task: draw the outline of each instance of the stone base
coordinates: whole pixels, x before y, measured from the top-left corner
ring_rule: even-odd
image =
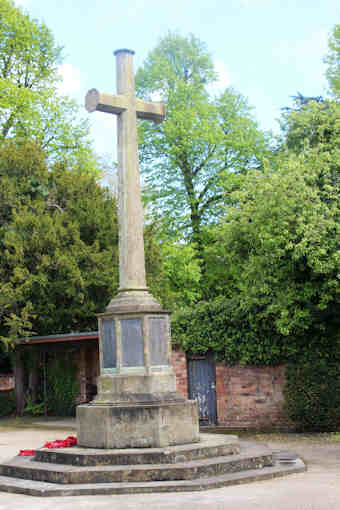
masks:
[[[127,404],[148,404],[154,402],[158,404],[186,400],[183,396],[176,392],[176,377],[174,373],[170,370],[149,375],[132,375],[121,374],[112,376],[110,375],[100,375],[97,380],[98,394],[90,405],[105,405],[110,404],[117,406]]]
[[[136,403],[132,404],[120,405],[109,404],[105,405],[81,405],[77,407],[78,436],[78,443],[79,447],[108,449],[119,448],[155,448],[199,442],[199,428],[197,406],[196,401],[185,401],[183,402],[175,402],[140,404]]]
[[[307,470],[304,464],[296,455],[285,452],[278,454],[263,445],[248,443],[240,443],[235,436],[202,434],[200,442],[195,444],[160,448],[109,450],[83,449],[79,447],[60,449],[42,449],[37,451],[34,458],[18,456],[0,466],[0,491],[11,492],[43,497],[56,496],[127,494],[162,492],[195,491],[262,480]]]
[[[158,301],[154,298],[147,288],[143,289],[133,289],[125,290],[121,289],[118,293],[110,302],[106,309],[106,313],[141,313],[139,312],[147,313],[165,313]]]

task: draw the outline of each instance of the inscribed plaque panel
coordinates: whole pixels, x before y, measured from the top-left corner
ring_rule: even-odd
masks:
[[[142,328],[142,319],[121,319],[122,343],[122,365],[125,367],[136,367],[144,365],[144,352]]]
[[[155,318],[149,318],[149,333],[150,343],[151,365],[168,365],[167,356],[167,327],[166,318],[157,317]]]
[[[102,341],[103,363],[103,368],[116,368],[116,337],[114,323],[113,319],[102,319],[102,326],[101,331]]]

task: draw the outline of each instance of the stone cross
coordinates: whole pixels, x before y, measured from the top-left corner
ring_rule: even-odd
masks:
[[[78,433],[78,445],[88,448],[158,448],[195,442],[199,441],[197,401],[188,401],[176,391],[176,378],[171,362],[170,314],[166,312],[146,288],[143,233],[143,221],[138,160],[137,117],[160,122],[166,117],[164,104],[141,101],[135,97],[132,52],[124,49],[115,51],[117,70],[117,95],[103,94],[93,89],[88,92],[85,106],[89,112],[96,110],[118,114],[118,153],[119,171],[118,192],[120,287],[118,294],[112,299],[104,312],[98,315],[100,367],[100,375],[97,380],[98,394],[91,403],[77,407]]]
[[[146,283],[143,234],[143,218],[138,160],[137,118],[152,120],[156,122],[162,122],[165,117],[165,105],[161,103],[148,102],[136,98],[135,91],[133,65],[133,51],[126,49],[120,49],[114,52],[116,59],[117,85],[117,95],[113,95],[101,93],[95,89],[91,89],[86,95],[85,106],[88,112],[99,111],[116,114],[118,118],[118,209],[119,227],[119,251],[120,291],[146,291]]]

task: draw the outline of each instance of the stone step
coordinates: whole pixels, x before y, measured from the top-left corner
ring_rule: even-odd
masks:
[[[273,466],[247,470],[240,472],[223,474],[215,476],[190,480],[118,483],[67,484],[61,485],[45,482],[19,479],[4,476],[0,476],[0,491],[4,492],[24,494],[34,496],[44,497],[88,495],[103,495],[170,492],[178,492],[197,491],[269,479],[290,474],[304,472],[306,468],[302,460],[298,458],[292,464],[281,464],[277,461]]]
[[[59,464],[81,466],[118,465],[155,464],[171,464],[212,457],[222,457],[228,455],[239,454],[240,448],[238,437],[230,435],[222,436],[217,436],[213,434],[201,434],[201,439],[199,443],[176,446],[171,446],[164,448],[114,449],[110,450],[102,449],[93,449],[77,447],[61,449],[47,449],[43,448],[36,451],[35,461]]]
[[[186,480],[215,476],[252,469],[259,469],[273,465],[272,451],[264,446],[248,446],[237,455],[194,460],[182,463],[172,464],[139,465],[119,466],[77,466],[38,462],[28,457],[16,457],[0,466],[0,475],[31,480],[62,484],[74,484],[136,482],[171,481]]]

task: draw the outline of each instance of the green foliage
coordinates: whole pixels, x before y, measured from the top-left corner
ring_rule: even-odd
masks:
[[[179,310],[172,316],[172,334],[173,342],[180,345],[186,352],[203,354],[211,351],[217,359],[225,361],[230,365],[237,363],[256,365],[276,365],[294,356],[296,351],[293,351],[291,346],[286,344],[284,337],[274,330],[271,325],[257,317],[256,313],[251,315],[242,309],[237,299],[229,299],[221,296],[210,301],[198,303],[190,308]]]
[[[6,344],[2,342],[0,342],[0,374],[8,374],[13,372],[11,356],[11,353]]]
[[[97,329],[96,313],[103,310],[117,288],[118,282],[118,231],[115,201],[91,176],[75,174],[64,165],[57,164],[48,171],[43,154],[32,141],[19,144],[9,140],[0,146],[0,244],[2,256],[0,262],[0,314],[1,340],[7,342],[19,337],[27,337],[35,333],[40,335],[70,331],[83,331]]]
[[[303,98],[299,95],[296,99],[296,108],[290,110],[284,114],[281,124],[282,131],[285,136],[285,143],[284,148],[297,154],[316,148],[321,152],[327,152],[335,156],[334,161],[339,161],[339,144],[338,142],[340,134],[340,105],[333,101],[319,99],[321,98],[312,99],[303,104],[301,102]]]
[[[49,363],[47,373],[47,404],[49,414],[57,416],[75,416],[76,400],[79,390],[79,383],[77,379],[77,368],[72,356],[66,355],[63,357],[59,354],[53,361]]]
[[[30,397],[26,397],[26,404],[24,410],[24,414],[26,414],[35,416],[39,416],[44,414],[45,410],[45,405],[43,402],[39,403],[34,403]]]
[[[318,105],[313,102],[288,119],[291,123],[287,138],[290,144],[290,151],[285,147],[278,156],[273,166],[268,164],[260,171],[251,171],[243,177],[242,188],[230,195],[236,207],[228,207],[225,220],[209,232],[209,240],[204,255],[207,269],[205,281],[207,294],[214,298],[216,293],[225,296],[206,303],[200,303],[191,309],[180,312],[174,317],[173,330],[176,341],[192,352],[204,352],[211,350],[229,363],[273,364],[286,362],[297,357],[306,357],[309,351],[322,358],[325,352],[333,352],[340,340],[340,217],[339,184],[340,155],[337,139],[338,106],[330,103]]]
[[[14,392],[0,392],[0,417],[6,417],[15,414],[16,410],[16,404],[14,394]]]
[[[173,311],[182,307],[189,306],[197,301],[200,295],[200,278],[201,274],[200,267],[196,257],[195,251],[191,245],[181,243],[169,242],[164,236],[155,222],[148,224],[144,230],[147,282],[151,290],[153,295],[159,299],[165,309]]]
[[[12,137],[34,140],[53,161],[67,159],[68,165],[87,173],[98,174],[98,168],[88,139],[89,131],[87,121],[80,118],[78,106],[70,99],[59,94],[58,87],[60,79],[57,71],[62,59],[61,47],[57,45],[51,32],[44,24],[26,14],[10,0],[0,0],[0,141]]]
[[[137,94],[147,99],[159,98],[167,104],[166,122],[156,125],[141,120],[139,128],[141,169],[146,186],[145,198],[149,211],[157,216],[161,213],[163,220],[162,227],[172,239],[190,239],[198,255],[202,258],[204,239],[204,225],[214,223],[221,214],[226,192],[238,185],[235,177],[254,165],[258,166],[266,149],[265,138],[258,129],[246,100],[232,89],[228,89],[216,99],[210,97],[208,87],[216,80],[212,60],[203,43],[193,36],[183,37],[175,33],[169,33],[148,56],[144,64],[138,71],[136,77]]]
[[[325,59],[326,64],[328,65],[327,74],[328,81],[332,91],[335,96],[340,96],[340,26],[339,24],[334,27],[332,34],[329,39],[329,52]]]
[[[286,366],[286,376],[287,380],[284,392],[285,396],[285,406],[287,414],[295,423],[298,431],[326,432],[339,430],[340,424],[340,359],[338,355],[335,359],[331,356],[311,359],[301,362],[291,363]]]
[[[274,172],[269,169],[261,174],[254,172],[245,180],[245,188],[234,196],[239,206],[229,213],[225,223],[221,228],[219,242],[215,246],[215,255],[219,262],[224,262],[229,291],[240,295],[240,306],[245,310],[257,309],[263,319],[273,322],[276,330],[282,335],[298,335],[312,327],[319,329],[321,335],[326,331],[334,337],[338,327],[338,312],[340,303],[339,258],[339,204],[337,183],[334,179],[334,158],[338,155],[315,150],[298,156],[289,157],[282,162],[280,170]]]

